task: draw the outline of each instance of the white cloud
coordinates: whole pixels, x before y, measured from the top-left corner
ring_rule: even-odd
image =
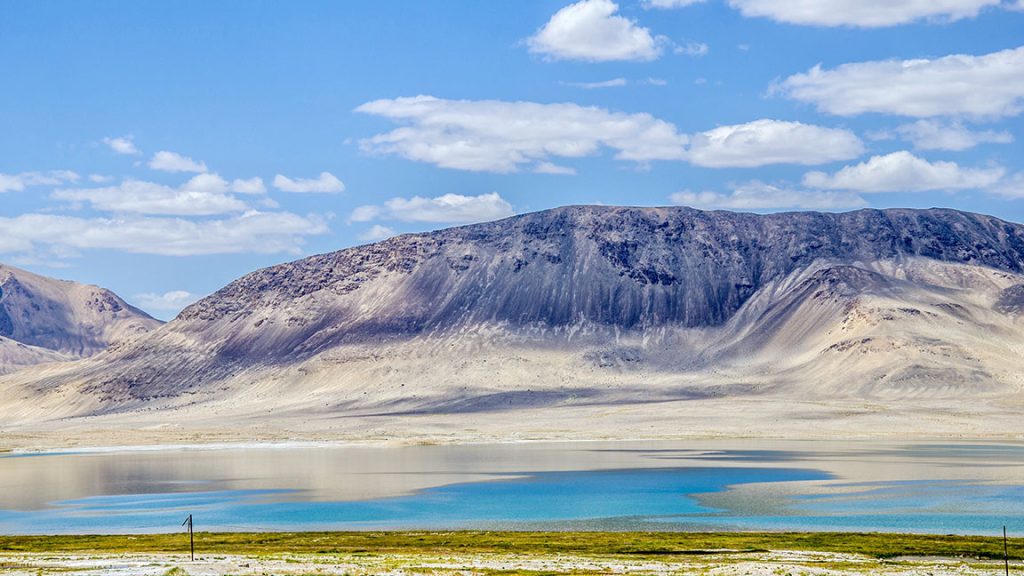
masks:
[[[855,158],[864,152],[863,142],[850,131],[791,122],[764,119],[741,125],[720,127],[690,137],[677,131],[676,126],[646,114],[627,114],[573,104],[543,104],[527,102],[444,100],[428,96],[419,96],[370,102],[359,107],[357,111],[383,116],[406,125],[392,131],[359,141],[362,149],[368,153],[393,154],[447,168],[504,173],[517,171],[524,165],[533,163],[535,173],[566,174],[575,172],[550,160],[555,157],[575,158],[595,155],[604,147],[617,150],[616,158],[644,163],[654,160],[689,160],[698,165],[712,167],[749,167],[780,163],[792,163],[810,165]]]
[[[564,84],[566,85],[590,90],[595,89],[626,86],[629,82],[624,78],[617,78],[606,81],[586,82],[565,82]]]
[[[674,48],[674,53],[692,56],[704,56],[708,54],[709,50],[709,46],[704,43],[692,41],[688,41],[685,45],[679,45]]]
[[[10,218],[0,216],[0,229],[4,230],[4,240],[0,242],[0,252],[23,252],[42,248],[66,250],[107,249],[134,253],[179,256],[234,253],[298,253],[304,241],[303,236],[327,233],[326,223],[318,216],[301,216],[287,212],[269,213],[253,211],[226,219],[193,221],[179,218],[129,217],[101,218],[81,218],[49,214],[32,213]]]
[[[500,219],[514,214],[513,207],[498,194],[493,192],[476,196],[448,194],[432,198],[416,196],[409,198],[394,198],[385,202],[383,206],[362,206],[355,209],[348,220],[356,222],[369,221],[379,218],[409,222],[446,223],[470,223]]]
[[[193,177],[182,186],[183,189],[200,192],[215,194],[222,194],[228,191],[230,186],[226,180],[214,173],[203,173]]]
[[[128,135],[127,136],[115,137],[106,137],[101,141],[108,146],[113,151],[118,154],[127,155],[140,155],[141,151],[135,146],[132,136]]]
[[[265,193],[266,189],[261,178],[257,177],[246,179],[236,179],[229,182],[215,173],[202,173],[193,177],[180,188],[184,190],[196,191],[214,194],[224,194],[230,192],[251,195],[257,195]]]
[[[912,143],[916,150],[941,150],[960,151],[969,149],[984,143],[993,143],[1004,144],[1013,142],[1013,137],[1009,132],[989,130],[979,131],[973,131],[959,121],[945,122],[929,119],[901,125],[890,132],[883,132],[873,135],[877,139],[890,139],[897,137]]]
[[[957,54],[935,59],[873,61],[844,64],[832,70],[825,70],[819,65],[804,73],[790,76],[776,86],[773,90],[796,100],[813,104],[821,111],[838,115],[849,116],[872,112],[924,118],[943,115],[991,118],[1019,115],[1024,108],[1024,46],[979,56]]]
[[[56,199],[74,202],[88,202],[96,209],[108,211],[144,214],[201,216],[244,211],[249,208],[246,204],[228,193],[231,185],[215,174],[200,174],[178,188],[146,181],[126,179],[117,186],[94,188],[56,190],[51,196]]]
[[[359,239],[365,241],[379,241],[391,237],[395,235],[395,231],[388,227],[377,224],[373,226],[368,230],[358,236]]]
[[[757,181],[753,181],[734,187],[728,194],[710,191],[694,192],[687,190],[672,194],[669,199],[674,204],[707,209],[758,210],[788,208],[793,209],[830,210],[861,207],[867,204],[861,196],[848,192],[795,190],[787,187],[782,187]]]
[[[273,181],[273,185],[278,189],[284,192],[295,193],[339,193],[345,191],[345,184],[331,173],[324,171],[316,179],[305,179],[299,178],[293,179],[280,174],[276,175]]]
[[[555,175],[576,175],[576,170],[570,167],[563,166],[548,162],[541,162],[536,165],[533,171],[536,173]]]
[[[168,151],[158,151],[151,159],[148,164],[151,169],[170,172],[193,172],[197,173],[208,171],[205,163],[196,161],[190,158]]]
[[[231,191],[241,194],[257,195],[266,193],[266,188],[261,178],[257,177],[246,179],[236,179],[231,182]]]
[[[810,172],[804,176],[803,183],[807,187],[836,190],[845,190],[869,193],[896,192],[916,192],[936,190],[987,189],[998,183],[1005,173],[1005,169],[997,167],[975,169],[962,167],[953,162],[940,161],[930,162],[905,151],[901,151],[882,156],[875,156],[859,164],[845,167],[833,174],[821,172]]]
[[[994,187],[992,191],[1002,196],[1015,199],[1024,198],[1024,172],[1019,172],[1006,178]]]
[[[201,296],[182,290],[174,290],[162,294],[154,293],[144,293],[135,295],[133,301],[140,307],[147,310],[177,312],[189,305],[199,300]]]
[[[922,20],[947,22],[976,17],[983,8],[999,6],[1002,0],[901,0],[894,2],[887,0],[729,0],[730,6],[739,10],[745,17],[765,17],[773,20],[794,24],[824,26],[847,26],[868,28],[893,26]]]
[[[404,125],[392,131],[359,141],[361,148],[368,153],[396,154],[409,159],[454,169],[504,173],[517,171],[522,165],[545,161],[553,157],[583,157],[597,154],[602,146],[617,150],[615,158],[643,163],[655,160],[684,160],[687,136],[679,133],[674,125],[647,114],[627,114],[594,107],[584,107],[573,103],[547,104],[490,100],[443,100],[426,95],[373,101],[357,107],[357,111],[389,118]]]
[[[553,59],[579,60],[593,62],[616,61],[649,61],[658,58],[667,39],[653,36],[648,29],[638,26],[635,21],[616,15],[619,6],[610,0],[582,0],[565,7],[554,14],[549,21],[526,41],[531,52],[545,55]]]
[[[763,119],[744,124],[720,127],[692,136],[689,152],[690,161],[697,165],[709,167],[752,167],[783,163],[810,165],[854,158],[864,153],[864,146],[860,139],[850,131],[777,120]]]
[[[350,222],[368,222],[376,219],[382,215],[384,211],[380,206],[374,205],[362,205],[353,210],[348,220]]]
[[[22,191],[27,188],[37,186],[57,185],[69,182],[77,182],[80,178],[79,174],[68,170],[56,170],[58,171],[40,172],[34,171],[15,174],[6,174],[0,173],[0,193],[12,191]]]
[[[879,0],[728,0],[728,4],[746,17],[761,17],[792,24],[833,27],[842,26],[869,28],[887,27],[921,21],[943,23],[976,17],[983,9],[999,7],[1020,11],[1024,5],[1024,0],[1018,0],[1015,6],[1000,0],[900,0],[896,2]],[[705,0],[643,0],[644,8],[679,8],[698,3]]]
[[[646,8],[652,8],[667,9],[684,7],[703,2],[706,0],[643,0],[643,6]]]

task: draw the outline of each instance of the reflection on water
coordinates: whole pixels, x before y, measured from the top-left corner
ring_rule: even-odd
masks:
[[[0,533],[175,531],[182,517],[194,513],[199,529],[270,530],[383,528],[640,529],[723,529],[890,530],[928,532],[994,533],[1004,524],[1024,527],[1024,446],[1016,444],[919,444],[707,441],[695,442],[525,444],[392,447],[285,446],[243,449],[135,451],[0,457]]]

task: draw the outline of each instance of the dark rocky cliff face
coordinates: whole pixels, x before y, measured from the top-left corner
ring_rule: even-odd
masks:
[[[630,329],[669,325],[696,327],[719,325],[728,320],[761,286],[820,260],[854,263],[915,256],[1017,272],[1024,270],[1024,227],[994,218],[949,210],[864,210],[842,214],[794,213],[764,215],[701,211],[685,208],[625,208],[582,206],[555,209],[494,222],[396,238],[380,243],[317,256],[253,272],[182,312],[175,325],[219,321],[241,322],[259,317],[261,310],[307,304],[320,308],[322,315],[293,322],[295,331],[310,335],[337,325],[345,326],[343,337],[409,335],[475,322],[501,322],[518,325],[564,326],[584,321]],[[369,291],[365,286],[387,275],[390,289]]]

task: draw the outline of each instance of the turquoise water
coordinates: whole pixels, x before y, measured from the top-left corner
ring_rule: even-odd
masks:
[[[411,452],[401,459],[406,469],[332,474],[309,484],[284,489],[265,472],[231,469],[237,477],[228,481],[201,477],[218,455],[167,455],[177,463],[192,462],[186,471],[168,480],[160,453],[148,456],[125,469],[126,457],[76,458],[72,455],[32,456],[30,474],[18,477],[47,480],[51,465],[60,462],[67,471],[79,465],[91,482],[82,483],[79,497],[41,501],[25,506],[9,497],[0,513],[0,533],[104,533],[176,531],[186,515],[193,514],[197,530],[405,529],[432,528],[651,530],[759,529],[778,530],[862,530],[994,534],[1004,525],[1024,529],[1024,476],[1013,482],[993,482],[991,468],[1013,468],[1020,453],[1010,452],[1009,462],[993,463],[991,447],[943,461],[941,449],[917,447],[901,456],[925,462],[937,470],[955,469],[957,479],[880,480],[854,483],[821,468],[786,465],[813,459],[806,453],[719,451],[701,456],[679,451],[640,450],[643,463],[680,459],[678,467],[520,472],[504,470],[477,481],[445,483],[404,494],[355,500],[344,497],[345,483],[385,481],[393,476],[443,474],[469,466],[450,452]],[[315,490],[327,479],[338,482],[339,490]],[[425,468],[424,462],[437,463],[437,454],[446,454],[446,465]],[[0,473],[15,459],[0,457]],[[0,488],[13,491],[22,484],[5,486],[0,475]],[[871,457],[869,452],[855,453],[851,460]],[[408,465],[409,455],[427,455]],[[972,466],[978,466],[977,479],[970,479]],[[729,465],[705,465],[709,458]],[[253,488],[224,489],[242,483]],[[705,466],[684,465],[702,459]],[[473,473],[489,466],[477,463]],[[48,478],[57,484],[69,478]],[[203,466],[189,459],[202,458]],[[88,494],[102,487],[104,493]]]

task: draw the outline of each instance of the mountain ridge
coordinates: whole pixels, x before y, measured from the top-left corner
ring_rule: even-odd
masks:
[[[187,414],[203,423],[226,419],[242,427],[261,425],[316,430],[340,426],[353,435],[373,420],[419,435],[428,426],[493,429],[498,438],[523,428],[550,435],[556,414],[586,413],[578,427],[600,437],[621,412],[649,411],[651,421],[667,427],[681,411],[695,415],[722,401],[781,411],[772,421],[799,428],[809,422],[784,414],[799,402],[812,401],[823,414],[840,409],[844,421],[881,417],[883,403],[936,413],[953,413],[955,422],[975,422],[948,405],[970,395],[996,413],[992,426],[1017,413],[1024,387],[1019,376],[1024,327],[1017,314],[1024,300],[1024,226],[988,216],[945,209],[862,210],[838,214],[797,212],[765,215],[692,209],[571,206],[428,233],[403,235],[385,241],[309,257],[252,272],[183,310],[175,320],[146,336],[114,346],[94,358],[47,371],[23,371],[0,382],[0,402],[20,394],[53,409],[47,417],[150,421],[162,414]],[[522,420],[483,425],[479,419],[505,413],[524,415]],[[16,412],[24,423],[42,416],[44,410],[26,405]],[[688,432],[720,433],[719,425],[703,423]],[[935,425],[937,430],[959,430],[963,424]],[[56,402],[57,397],[78,399],[71,407]],[[865,402],[876,407],[860,415]]]

